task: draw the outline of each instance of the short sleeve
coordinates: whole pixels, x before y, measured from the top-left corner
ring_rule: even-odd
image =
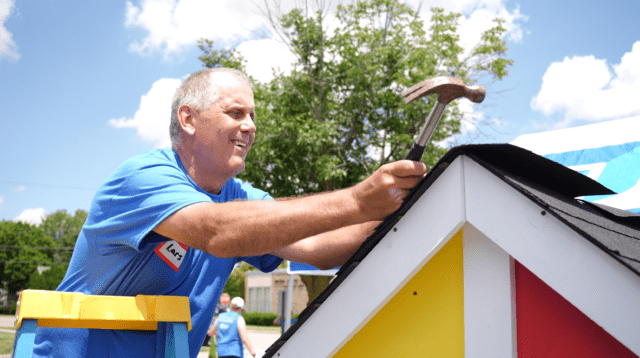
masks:
[[[162,241],[167,240],[159,235],[149,235],[150,240],[143,240],[156,226],[173,213],[186,206],[200,202],[212,202],[211,198],[191,181],[183,170],[169,161],[157,160],[145,165],[141,165],[135,161],[131,163],[126,163],[113,174],[97,193],[90,211],[90,217],[84,229],[87,236],[97,241],[103,253],[116,249],[124,245],[130,246],[141,252],[150,241]]]
[[[250,264],[258,269],[263,272],[270,272],[276,269],[284,260],[276,256],[267,254],[268,255],[255,256],[247,257],[243,257],[242,260]]]

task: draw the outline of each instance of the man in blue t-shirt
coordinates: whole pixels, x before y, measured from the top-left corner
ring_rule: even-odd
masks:
[[[408,192],[425,175],[426,167],[420,162],[401,161],[384,165],[368,178],[351,188],[318,195],[275,201],[266,193],[233,177],[245,168],[245,158],[255,139],[255,107],[251,82],[241,71],[218,68],[196,72],[184,81],[176,92],[172,105],[170,131],[172,148],[153,150],[129,159],[109,177],[96,193],[86,221],[78,237],[69,268],[58,290],[96,295],[134,296],[139,294],[188,296],[193,327],[189,334],[190,357],[196,357],[213,316],[215,305],[234,264],[245,261],[265,272],[275,269],[283,259],[312,264],[320,268],[334,268],[348,259],[385,216],[396,210]],[[53,328],[37,328],[34,357],[155,357],[155,332]]]

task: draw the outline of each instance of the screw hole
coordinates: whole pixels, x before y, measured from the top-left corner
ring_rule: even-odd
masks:
[[[543,210],[541,213],[542,216],[545,216],[546,215],[546,211]]]
[[[417,295],[417,291],[415,291],[414,290],[413,295]]]
[[[397,232],[397,228],[394,227],[393,230],[395,232]]]

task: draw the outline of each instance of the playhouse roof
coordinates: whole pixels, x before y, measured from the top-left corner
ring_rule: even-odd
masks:
[[[543,217],[548,214],[562,224],[541,229],[552,231],[549,245],[554,246],[553,235],[567,228],[576,235],[613,259],[615,273],[627,272],[621,276],[636,282],[635,287],[640,287],[640,242],[640,215],[625,211],[586,202],[576,198],[588,195],[614,194],[611,190],[579,173],[524,149],[507,144],[487,145],[467,145],[452,149],[433,167],[419,185],[414,189],[401,208],[385,220],[342,267],[329,287],[300,314],[298,321],[269,348],[263,357],[271,357],[304,326],[314,314],[343,284],[350,285],[354,281],[347,279],[386,236],[399,230],[400,222],[426,193],[435,193],[422,201],[452,201],[441,209],[453,211],[449,216],[457,216],[461,212],[467,212],[484,203],[491,204],[496,216],[488,214],[461,213],[461,219],[454,218],[450,224],[429,224],[431,213],[424,205],[419,208],[423,213],[426,230],[445,230],[448,237],[468,222],[491,238],[489,227],[509,226],[509,222],[534,212]],[[528,247],[523,248],[527,241],[497,244],[509,254],[528,262],[539,260],[540,255]],[[599,271],[599,267],[585,267],[576,264],[570,270],[575,271],[585,270],[587,276]],[[509,191],[508,187],[515,189],[516,195],[507,200],[500,194]],[[444,182],[448,189],[433,188],[436,182]],[[431,255],[443,246],[439,244],[429,248]],[[589,265],[601,265],[600,261],[588,258]],[[616,337],[621,341],[632,341],[633,337]],[[483,185],[495,187],[495,191],[488,190],[484,191]],[[494,195],[501,206],[497,206],[489,196]],[[557,251],[566,251],[568,247],[559,245]],[[447,196],[441,192],[463,192]],[[531,240],[531,235],[523,234],[524,239]],[[524,215],[525,205],[527,210],[538,207]],[[563,265],[561,258],[553,265]],[[504,207],[504,215],[499,211],[497,207]],[[623,336],[628,327],[619,330]],[[514,200],[518,195],[526,201]],[[603,327],[611,324],[599,322]],[[397,279],[406,282],[405,276]],[[551,268],[563,270],[561,266]],[[602,276],[603,282],[609,279]]]

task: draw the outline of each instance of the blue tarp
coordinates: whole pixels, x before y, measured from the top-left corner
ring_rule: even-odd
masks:
[[[598,123],[592,125],[524,135],[515,139],[512,143],[564,165],[592,178],[618,194],[614,195],[589,196],[582,199],[634,212],[640,214],[640,116],[618,120]]]

